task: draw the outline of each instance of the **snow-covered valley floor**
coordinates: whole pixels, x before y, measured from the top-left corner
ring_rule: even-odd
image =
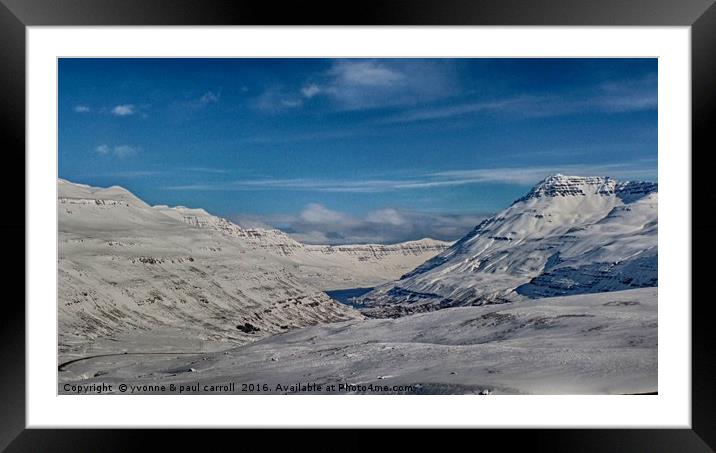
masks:
[[[179,386],[185,386],[185,393],[373,393],[378,385],[386,393],[448,394],[616,394],[652,393],[657,391],[657,287],[623,291],[538,299],[503,304],[454,308],[391,319],[360,319],[307,327],[271,336],[253,343],[237,347],[219,343],[192,342],[186,332],[167,330],[99,341],[81,355],[67,358],[59,371],[59,393],[74,393],[93,384],[112,384],[114,393],[121,394],[118,385],[139,386],[167,386],[165,392],[148,387],[134,392],[178,394]],[[327,387],[332,384],[351,384],[349,388],[331,392]],[[322,385],[321,390],[300,391],[300,385]],[[233,387],[223,389],[215,387],[232,383]],[[171,344],[173,348],[157,346]]]

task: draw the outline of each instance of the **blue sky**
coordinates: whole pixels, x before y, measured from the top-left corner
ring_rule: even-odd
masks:
[[[657,59],[61,59],[59,63],[59,177],[96,186],[122,185],[149,203],[199,207],[249,226],[278,226],[306,243],[393,242],[427,236],[456,240],[487,215],[505,207],[550,173],[611,176],[620,179],[657,180]]]

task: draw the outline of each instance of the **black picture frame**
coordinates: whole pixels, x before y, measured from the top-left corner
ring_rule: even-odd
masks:
[[[716,105],[716,9],[713,0],[530,0],[417,0],[409,1],[367,0],[357,3],[288,2],[278,5],[271,1],[125,0],[0,0],[0,110],[4,127],[2,143],[8,177],[4,177],[7,189],[25,187],[25,31],[28,26],[206,25],[458,25],[691,26],[692,100],[692,149],[692,158],[716,149],[712,121]],[[14,259],[5,268],[6,288],[14,289],[14,297],[5,297],[0,315],[0,448],[9,451],[128,451],[146,443],[147,430],[61,430],[25,429],[25,318],[24,295],[25,255],[18,238],[25,237],[25,198],[14,192],[5,208],[15,215],[3,217],[4,245]],[[692,298],[692,429],[524,430],[484,430],[479,433],[479,444],[484,445],[495,439],[508,446],[553,451],[716,451],[716,344],[709,298]],[[692,166],[692,207],[714,206],[716,190],[709,189],[708,165]],[[172,431],[161,441],[164,449],[200,445],[205,449],[214,442],[229,436],[208,436],[186,431]],[[283,436],[261,433],[274,448],[294,446],[308,441],[313,448],[317,443],[316,432],[304,432]],[[370,433],[335,431],[344,448],[362,449],[373,444]],[[716,232],[716,225],[704,212],[692,220],[692,235]],[[706,281],[710,266],[698,267],[693,260],[693,283]],[[415,441],[446,434],[421,431],[399,436]],[[696,254],[703,257],[713,252],[713,243],[700,242]],[[233,434],[235,442],[228,445],[241,446]]]

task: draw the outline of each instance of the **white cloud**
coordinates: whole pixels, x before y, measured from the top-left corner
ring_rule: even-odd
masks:
[[[204,173],[217,174],[223,174],[231,172],[228,169],[224,168],[202,167],[187,167],[182,170],[184,170],[192,172]]]
[[[85,105],[78,105],[73,108],[74,112],[79,113],[87,113],[91,111],[90,107]]]
[[[260,109],[266,111],[280,111],[303,106],[305,100],[320,96],[330,100],[335,108],[342,110],[353,110],[404,105],[412,105],[445,97],[457,93],[457,78],[453,67],[455,63],[451,62],[411,59],[340,59],[333,61],[328,69],[320,73],[310,74],[309,81],[299,88],[289,88],[271,87],[257,97],[255,105]]]
[[[599,86],[600,94],[595,100],[596,107],[606,112],[629,112],[650,110],[654,110],[658,108],[657,74],[650,74],[644,78],[638,80],[618,81],[605,83]]]
[[[110,172],[103,175],[124,178],[144,178],[155,177],[164,175],[169,174],[165,171],[151,170],[129,170],[125,171],[118,171]]]
[[[401,81],[407,77],[395,68],[390,68],[385,64],[377,60],[339,60],[333,67],[330,72],[337,80],[338,83],[349,85],[353,85],[377,87],[381,87],[393,85]]]
[[[346,192],[365,193],[380,192],[393,188],[397,188],[398,182],[391,180],[331,180],[304,178],[294,178],[286,179],[268,178],[266,179],[241,180],[211,184],[198,184],[167,187],[172,190],[217,190],[221,191],[228,190],[278,190],[282,189],[301,190],[312,190],[326,192]]]
[[[410,109],[378,121],[378,124],[406,123],[435,120],[478,114],[500,114],[520,118],[538,118],[589,113],[613,114],[655,110],[658,106],[656,74],[638,80],[614,81],[590,87],[578,92],[568,92],[519,95],[507,98],[464,102],[426,108]]]
[[[288,134],[259,135],[246,139],[246,143],[259,144],[289,143],[310,141],[313,142],[321,140],[334,140],[358,136],[365,137],[375,132],[375,128],[355,128],[327,129],[312,131],[310,130],[302,133]]]
[[[281,105],[288,108],[292,108],[301,106],[304,103],[299,99],[282,99],[281,101]]]
[[[103,144],[96,147],[95,150],[98,154],[105,155],[113,155],[119,158],[123,158],[128,157],[134,155],[139,151],[138,147],[127,145],[122,145],[110,146],[106,144]]]
[[[320,224],[331,223],[335,224],[340,223],[349,223],[350,219],[345,215],[338,212],[330,210],[319,204],[314,203],[306,206],[306,208],[300,213],[300,217],[303,221],[314,224]]]
[[[397,115],[385,118],[377,122],[382,124],[405,123],[441,119],[484,112],[489,112],[502,111],[523,106],[532,101],[525,97],[518,97],[507,99],[490,101],[465,103],[427,109],[422,109],[410,110]]]
[[[393,243],[430,237],[445,240],[454,240],[460,238],[487,216],[479,214],[450,214],[428,213],[388,208],[372,211],[361,217],[330,209],[320,204],[313,203],[306,206],[298,215],[292,216],[281,215],[277,216],[236,216],[235,221],[243,226],[258,225],[270,225],[287,232],[299,242],[313,244]]]
[[[215,103],[219,101],[220,94],[219,93],[215,93],[211,91],[208,91],[201,96],[199,100],[200,104],[206,105],[211,103]]]
[[[240,225],[245,228],[252,228],[271,229],[275,228],[263,218],[259,216],[251,214],[252,215],[240,215],[234,216],[232,220],[236,223]]]
[[[322,91],[341,109],[352,110],[414,105],[454,95],[460,92],[458,80],[455,70],[455,62],[413,59],[353,59],[349,60],[336,60],[330,69],[325,73]]]
[[[270,113],[276,113],[281,112],[299,107],[303,104],[303,99],[297,94],[288,92],[280,87],[273,87],[266,90],[260,95],[255,98],[253,103],[254,107],[262,111]]]
[[[115,106],[113,109],[112,107],[111,113],[116,116],[127,116],[132,115],[136,113],[136,109],[134,105],[130,104],[123,104]]]
[[[401,214],[401,212],[395,209],[389,208],[374,211],[368,214],[366,218],[367,221],[375,223],[383,223],[395,226],[403,225],[407,222],[405,216]]]
[[[171,104],[171,106],[176,108],[180,112],[186,113],[188,111],[197,111],[207,107],[212,104],[218,104],[221,98],[221,90],[216,91],[206,91],[199,95],[196,92],[184,93],[184,98]],[[147,106],[140,106],[134,110],[138,113]],[[146,113],[142,116],[146,117]]]
[[[339,239],[345,239],[345,238],[336,233],[325,234],[325,232],[317,231],[298,231],[290,233],[290,234],[294,239],[302,243],[307,244],[325,245],[326,244],[347,244],[352,242],[344,242]]]
[[[114,149],[114,154],[119,157],[121,158],[126,157],[133,155],[137,153],[137,148],[127,145],[119,145],[121,146],[116,146]]]
[[[486,113],[495,114],[503,114],[519,118],[538,118],[587,113],[623,113],[652,110],[656,109],[658,104],[656,93],[635,92],[622,94],[606,93],[600,93],[594,96],[571,97],[567,96],[522,96],[500,100],[463,103],[441,107],[423,108],[406,111],[377,121],[378,124],[406,123],[444,119],[461,116]]]
[[[301,92],[303,96],[310,99],[311,98],[317,95],[321,92],[321,88],[318,85],[314,84],[309,84],[301,89]]]

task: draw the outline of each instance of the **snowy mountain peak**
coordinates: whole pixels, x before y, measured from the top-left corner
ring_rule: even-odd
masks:
[[[612,291],[657,286],[658,234],[657,184],[650,182],[620,182],[608,177],[585,177],[554,174],[539,183],[525,196],[494,216],[483,221],[459,241],[394,282],[383,285],[360,297],[357,301],[368,316],[389,317],[462,305],[476,305],[542,297]]]
[[[567,176],[557,173],[546,178],[535,186],[523,199],[564,196],[585,196],[591,193],[598,193],[606,187],[610,186],[613,181],[609,178],[595,177]]]
[[[657,184],[652,182],[636,181],[619,182],[609,177],[591,176],[568,176],[557,173],[546,178],[533,187],[524,197],[520,198],[516,202],[525,201],[531,199],[547,197],[583,197],[592,195],[607,196],[617,196],[626,202],[633,201],[644,196],[657,191]]]
[[[75,183],[62,179],[58,179],[57,193],[59,203],[80,204],[113,204],[122,203],[135,206],[148,207],[148,205],[138,198],[128,190],[120,186],[113,186],[106,188],[93,187],[88,185]]]

